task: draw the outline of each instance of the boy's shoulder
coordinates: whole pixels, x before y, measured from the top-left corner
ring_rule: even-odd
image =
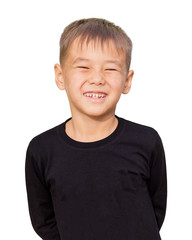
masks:
[[[144,124],[133,121],[123,118],[121,118],[125,123],[126,126],[130,129],[131,129],[136,132],[140,132],[145,133],[152,134],[152,135],[157,133],[156,129],[148,125],[144,125]]]
[[[124,121],[125,125],[124,131],[125,135],[127,135],[131,136],[131,138],[140,141],[138,140],[143,140],[143,141],[151,143],[156,141],[156,140],[160,139],[160,137],[158,131],[154,128],[150,126],[135,122],[127,119],[121,118]]]
[[[28,148],[32,149],[30,150],[35,150],[35,151],[39,150],[43,150],[43,149],[51,147],[54,144],[56,144],[56,142],[58,139],[58,130],[63,127],[63,123],[60,124],[55,126],[51,128],[40,133],[32,138],[29,143]]]

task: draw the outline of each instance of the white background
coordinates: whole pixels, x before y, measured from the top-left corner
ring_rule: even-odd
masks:
[[[167,160],[168,184],[168,201],[166,218],[161,231],[162,240],[192,240],[191,226],[192,204],[192,175],[191,138],[192,130],[191,126],[192,118],[190,114],[191,110],[192,54],[192,34],[191,28],[192,18],[190,1],[164,0],[158,1],[154,0],[110,1],[105,0],[99,1],[82,0],[78,1],[50,1],[46,0],[20,1],[8,0],[0,3],[0,110],[1,116],[0,133],[1,143],[0,205],[1,239],[21,239],[34,240],[39,238],[32,228],[29,216],[25,186],[24,166],[26,149],[29,142],[34,136],[66,120],[71,115],[65,91],[58,90],[55,84],[53,65],[58,62],[59,52],[59,38],[65,26],[74,20],[82,18],[93,17],[105,18],[122,27],[132,39],[133,43],[132,68],[135,72],[131,92],[127,95],[122,95],[117,108],[116,115],[155,128],[159,133],[163,141]]]

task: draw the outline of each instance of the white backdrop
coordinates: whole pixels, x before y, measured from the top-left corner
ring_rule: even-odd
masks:
[[[167,160],[168,184],[168,201],[166,218],[161,231],[162,240],[185,240],[192,239],[191,227],[192,203],[192,175],[191,138],[192,130],[191,126],[192,118],[190,113],[192,100],[191,95],[191,87],[192,75],[191,71],[192,55],[192,37],[191,28],[192,18],[190,1],[164,0],[158,1],[152,0],[110,1],[106,0],[98,1],[83,0],[79,1],[44,0],[22,1],[8,0],[0,3],[0,97],[1,111],[0,137],[1,155],[0,164],[1,168],[0,181],[0,223],[1,229],[0,238],[5,240],[10,239],[21,239],[34,240],[39,238],[32,228],[29,217],[25,184],[24,168],[26,148],[30,140],[36,135],[66,120],[70,116],[70,112],[66,92],[58,90],[55,84],[53,65],[58,62],[59,52],[59,39],[64,27],[72,21],[80,18],[95,17],[105,18],[122,27],[133,40],[133,52],[131,69],[135,71],[132,88],[128,95],[122,95],[117,108],[116,114],[124,118],[155,128],[159,133],[163,141]]]

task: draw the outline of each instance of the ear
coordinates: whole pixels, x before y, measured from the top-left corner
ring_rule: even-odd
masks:
[[[65,88],[63,73],[61,66],[62,65],[56,64],[54,65],[55,77],[55,81],[57,86],[60,90],[64,90]]]
[[[134,76],[134,71],[133,70],[129,70],[128,75],[127,73],[127,78],[126,78],[124,86],[122,92],[123,94],[127,94],[130,90],[132,82],[133,74]]]

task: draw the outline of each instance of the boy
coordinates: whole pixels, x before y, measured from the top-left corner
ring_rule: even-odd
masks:
[[[60,40],[60,64],[56,64],[54,68],[57,87],[62,90],[66,90],[70,106],[72,116],[63,123],[33,138],[28,147],[26,159],[26,182],[30,215],[33,226],[38,235],[45,240],[161,240],[159,232],[165,216],[167,191],[165,155],[161,140],[157,132],[152,128],[128,121],[115,115],[116,105],[120,97],[121,93],[125,94],[129,92],[134,72],[129,70],[131,58],[132,43],[130,39],[122,29],[110,22],[103,19],[92,18],[75,21],[65,28]]]

